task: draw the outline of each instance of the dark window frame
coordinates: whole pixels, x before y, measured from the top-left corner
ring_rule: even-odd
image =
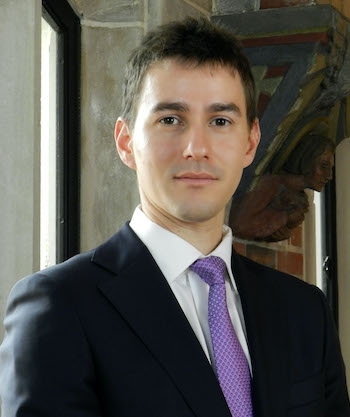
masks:
[[[80,249],[80,67],[81,45],[81,31],[80,20],[67,1],[47,0],[42,0],[43,15],[53,21],[59,34],[60,50],[58,60],[61,71],[58,103],[63,108],[59,108],[61,125],[59,134],[61,138],[61,143],[58,151],[62,156],[59,169],[61,187],[59,193],[58,207],[57,246],[57,262],[61,262],[78,253]]]
[[[324,263],[323,267],[326,278],[326,296],[331,308],[337,329],[339,325],[338,287],[337,255],[336,210],[336,185],[335,170],[334,168],[333,179],[325,186],[324,193],[325,223],[325,253],[327,261]]]

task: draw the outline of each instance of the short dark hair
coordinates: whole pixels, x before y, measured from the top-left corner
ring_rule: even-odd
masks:
[[[256,117],[256,102],[255,85],[249,62],[243,51],[239,42],[233,33],[221,25],[215,24],[203,18],[197,19],[188,18],[184,20],[161,26],[147,34],[140,45],[132,53],[127,64],[125,78],[123,86],[123,96],[122,115],[133,128],[136,116],[136,108],[141,90],[144,77],[151,65],[162,60],[173,58],[182,63],[189,65],[199,66],[207,64],[215,66],[225,66],[239,73],[243,86],[246,100],[247,118],[250,128]]]

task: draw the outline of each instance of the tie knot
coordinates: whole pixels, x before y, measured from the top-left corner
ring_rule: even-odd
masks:
[[[216,284],[224,284],[224,273],[226,269],[226,265],[224,261],[220,257],[214,256],[210,256],[196,261],[190,266],[190,269],[197,273],[209,286]]]

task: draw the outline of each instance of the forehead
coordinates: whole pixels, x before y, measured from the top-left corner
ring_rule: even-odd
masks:
[[[172,59],[167,59],[154,64],[149,68],[144,77],[139,97],[141,102],[153,100],[160,101],[168,100],[203,101],[208,101],[212,100],[220,102],[231,101],[237,101],[243,108],[240,110],[245,110],[245,100],[244,91],[240,75],[237,71],[230,67],[214,64],[206,64],[200,65],[193,63],[184,63],[178,60]]]

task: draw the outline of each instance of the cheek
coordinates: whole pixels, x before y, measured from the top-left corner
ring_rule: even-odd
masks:
[[[135,151],[135,155],[138,175],[143,177],[147,176],[150,181],[156,182],[163,174],[168,172],[174,164],[176,152],[174,152],[173,148],[169,146],[162,146],[154,141],[150,141],[144,148],[140,148]]]
[[[158,142],[157,143],[153,150],[154,158],[160,161],[161,162],[170,162],[174,159],[175,159],[179,152],[179,150],[177,146],[175,141],[168,141],[162,140]]]
[[[145,152],[143,151],[149,147],[150,140],[149,136],[145,134],[141,131],[135,129],[133,135],[134,140],[133,141],[133,147],[135,155]]]
[[[241,143],[237,143],[229,141],[225,146],[220,148],[220,154],[217,153],[218,160],[225,166],[229,168],[230,170],[234,172],[238,171],[244,167],[246,152],[246,148],[245,144]]]
[[[178,151],[177,145],[178,141],[176,137],[170,137],[160,131],[155,127],[146,126],[141,129],[135,132],[134,148],[135,154],[142,158],[156,161],[157,160],[165,160],[167,159]]]
[[[150,164],[156,165],[156,169],[166,171],[172,170],[173,166],[178,163],[181,158],[181,151],[179,145],[179,141],[175,138],[171,139],[169,138],[161,137],[159,138],[154,138],[150,144],[147,152],[150,158]]]

